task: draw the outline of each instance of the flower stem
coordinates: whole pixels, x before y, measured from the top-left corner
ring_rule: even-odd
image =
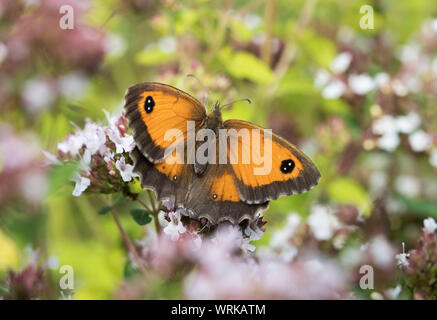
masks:
[[[134,258],[136,263],[138,267],[144,275],[145,276],[147,276],[147,272],[141,260],[140,259],[136,250],[122,226],[114,210],[111,210],[111,214],[115,222],[128,249]]]
[[[147,206],[144,202],[139,199],[136,200],[145,208],[145,209],[149,211],[149,212],[153,217],[154,222],[157,234],[159,235],[161,232],[161,227],[158,219],[158,215],[160,210],[155,208],[150,208],[150,206]]]

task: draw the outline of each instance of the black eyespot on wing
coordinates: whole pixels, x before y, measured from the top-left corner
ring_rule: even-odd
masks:
[[[284,159],[281,163],[280,169],[282,173],[287,174],[292,172],[295,167],[295,164],[293,160],[289,159],[285,160]]]
[[[146,112],[147,113],[151,113],[153,111],[155,104],[155,103],[152,97],[151,96],[147,96],[144,103],[144,108]]]

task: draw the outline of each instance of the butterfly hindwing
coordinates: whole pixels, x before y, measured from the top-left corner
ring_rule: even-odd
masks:
[[[227,220],[233,223],[239,223],[245,219],[252,220],[258,212],[265,210],[268,206],[268,200],[258,204],[249,204],[241,200],[237,187],[237,183],[230,164],[218,164],[218,157],[215,164],[209,163],[204,173],[201,176],[195,175],[183,206],[193,213],[196,217],[204,217],[213,223],[218,223]]]
[[[180,143],[186,138],[187,128],[187,121],[194,121],[196,129],[202,124],[206,115],[205,109],[200,102],[188,94],[171,86],[158,83],[146,82],[130,87],[127,91],[125,98],[125,113],[137,145],[142,154],[150,161],[156,163],[164,161],[165,149],[177,139]],[[178,130],[181,134],[176,138],[166,140],[166,132],[172,129]]]
[[[152,189],[156,194],[159,200],[174,198],[176,204],[183,204],[187,193],[189,189],[189,185],[191,180],[192,166],[191,167],[183,165],[170,165],[167,167],[162,168],[162,165],[167,163],[153,164],[146,158],[144,156],[137,147],[130,153],[130,155],[134,163],[134,169],[133,171],[139,174],[142,187]],[[173,178],[176,174],[176,179]]]
[[[233,172],[237,182],[238,191],[242,201],[251,204],[263,203],[267,201],[276,199],[283,195],[289,195],[297,193],[301,193],[310,189],[317,184],[320,178],[320,173],[312,161],[302,152],[282,138],[274,134],[269,135],[265,133],[263,128],[248,122],[237,120],[229,120],[223,123],[226,129],[234,129],[238,132],[242,129],[248,131],[248,140],[238,137],[238,144],[228,144],[228,155],[229,159],[239,156],[237,163],[232,164]],[[265,164],[255,163],[256,156],[262,158],[262,156],[271,158],[271,168],[267,167],[264,173],[261,169]],[[267,154],[263,154],[264,142],[264,137],[271,140],[271,155]],[[243,163],[242,159],[243,154],[250,155],[250,159],[248,163]],[[254,136],[258,135],[256,140],[260,142],[258,147],[253,141]],[[258,168],[261,173],[255,174],[254,168]]]

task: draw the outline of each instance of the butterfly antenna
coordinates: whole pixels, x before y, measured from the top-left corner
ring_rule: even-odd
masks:
[[[244,101],[249,103],[250,104],[251,104],[251,100],[248,98],[243,98],[245,99],[241,99],[235,100],[231,102],[224,105],[220,106],[220,110],[224,110],[228,108],[233,105],[233,104],[237,102],[240,102]]]
[[[192,74],[187,74],[187,77],[191,77],[195,79],[199,83],[203,90],[204,91],[206,92],[206,96],[202,99],[204,100],[203,102],[205,106],[208,106],[209,102],[208,97],[210,92],[208,87],[204,85],[201,81],[196,75]]]

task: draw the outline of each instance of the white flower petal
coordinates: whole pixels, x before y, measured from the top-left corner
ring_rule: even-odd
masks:
[[[434,149],[431,153],[429,160],[430,164],[435,167],[437,168],[437,149]]]
[[[409,134],[415,130],[419,127],[421,123],[421,119],[419,115],[418,114],[414,112],[410,112],[410,113],[404,116],[400,116],[396,118],[396,124],[398,131],[405,134]]]
[[[352,55],[348,52],[342,52],[332,61],[331,65],[331,69],[335,74],[339,74],[342,73],[347,70],[352,60]]]
[[[338,80],[332,80],[322,91],[322,96],[327,99],[336,99],[342,96],[346,89],[345,85],[342,81]]]
[[[376,84],[374,80],[368,75],[367,74],[363,74],[357,75],[353,74],[349,76],[349,86],[351,90],[355,93],[359,95],[364,95],[371,91],[375,88]]]
[[[384,150],[391,152],[395,150],[398,146],[400,143],[400,139],[398,134],[396,133],[386,133],[377,140],[377,143],[378,147]]]
[[[430,217],[424,220],[424,228],[427,233],[434,233],[434,232],[437,228],[437,224],[435,220],[431,217]]]
[[[81,195],[88,187],[89,186],[91,181],[88,178],[77,175],[75,179],[74,180],[76,183],[75,187],[72,194],[77,197]]]
[[[118,160],[116,162],[116,167],[119,171],[122,178],[124,182],[128,182],[132,180],[132,178],[137,176],[137,174],[133,172],[134,166],[129,164],[126,164],[125,159],[123,156]]]
[[[409,142],[412,149],[416,152],[422,152],[426,150],[431,146],[432,142],[431,138],[427,133],[422,130],[420,130],[413,133],[409,136]]]

